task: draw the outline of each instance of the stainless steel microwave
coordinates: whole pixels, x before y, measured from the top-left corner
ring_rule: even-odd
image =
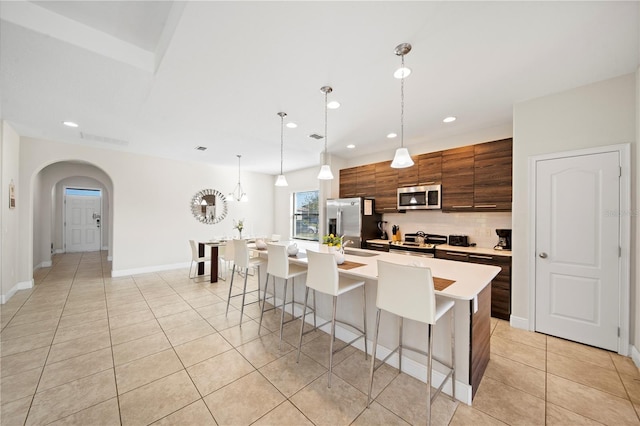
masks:
[[[397,190],[397,206],[398,210],[408,210],[431,209],[441,209],[441,185],[429,185],[425,186],[419,186],[399,188]]]

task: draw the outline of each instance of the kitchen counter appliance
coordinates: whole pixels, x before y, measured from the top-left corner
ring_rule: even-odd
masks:
[[[465,235],[449,235],[449,245],[454,246],[465,247],[469,247],[470,245],[469,241],[469,237]]]
[[[511,250],[511,235],[512,229],[496,229],[496,233],[499,238],[498,244],[493,249],[500,250]]]
[[[361,248],[366,248],[366,240],[379,238],[379,231],[378,224],[382,219],[380,214],[375,213],[374,204],[374,200],[360,197],[354,198],[350,198],[328,199],[326,203],[327,233],[339,236],[344,236],[344,243],[351,241],[352,247]]]
[[[419,230],[417,233],[406,233],[404,241],[394,243],[392,242],[389,247],[389,253],[395,253],[413,255],[427,257],[435,257],[435,247],[439,244],[447,244],[447,236],[431,234],[427,234]]]

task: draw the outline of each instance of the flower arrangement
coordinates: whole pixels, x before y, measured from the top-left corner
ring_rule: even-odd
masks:
[[[333,247],[340,248],[342,245],[342,237],[337,236],[333,234],[330,234],[323,236],[323,244],[325,244],[329,246],[329,247]]]
[[[244,228],[244,219],[241,219],[237,221],[235,220],[233,221],[234,223],[233,229],[237,229],[239,231],[240,237],[240,239],[242,235],[242,231]]]

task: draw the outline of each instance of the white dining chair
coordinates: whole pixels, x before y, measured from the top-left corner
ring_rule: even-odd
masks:
[[[427,356],[427,423],[431,424],[431,409],[433,402],[450,378],[452,387],[452,399],[455,399],[455,303],[452,299],[437,297],[435,293],[431,269],[423,266],[404,265],[378,260],[378,279],[376,303],[377,309],[369,382],[367,406],[370,407],[374,373],[387,359],[398,351],[399,363],[399,371],[402,372],[402,350],[405,349]],[[381,314],[382,310],[400,317],[399,336],[398,346],[385,357],[379,365],[375,366],[377,345]],[[450,365],[441,360],[436,359],[433,355],[433,327],[448,311],[451,315],[450,324],[451,341],[450,346],[450,352],[451,361]],[[404,319],[427,324],[427,339],[428,352],[411,347],[403,345],[402,339]],[[443,381],[435,392],[431,392],[432,376],[432,366],[433,358],[449,370]]]
[[[365,358],[367,360],[366,319],[366,293],[364,280],[355,279],[342,276],[338,273],[337,263],[333,253],[321,253],[307,250],[308,266],[304,301],[297,356],[297,362],[299,362],[303,335],[316,329],[304,332],[304,326],[307,309],[309,289],[314,290],[314,303],[317,292],[332,296],[332,319],[318,327],[331,323],[331,331],[329,353],[329,364],[328,385],[330,389],[331,384],[333,361],[334,354],[348,347],[360,338],[364,338]],[[338,296],[359,288],[362,288],[363,300],[363,324],[362,329],[356,325],[336,319]],[[334,350],[336,322],[349,326],[359,333],[355,338],[338,349]]]
[[[189,240],[192,256],[189,272],[189,279],[193,279],[200,276],[194,274],[192,277],[191,272],[195,262],[196,266],[197,271],[197,265],[202,262],[211,262],[211,257],[206,255],[201,257],[199,254],[198,246],[195,240]],[[205,276],[201,275],[200,277]]]

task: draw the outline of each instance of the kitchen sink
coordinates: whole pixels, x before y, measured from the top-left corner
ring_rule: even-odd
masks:
[[[344,252],[345,254],[354,256],[365,257],[371,257],[379,255],[375,253],[364,252],[353,250],[345,249]]]

